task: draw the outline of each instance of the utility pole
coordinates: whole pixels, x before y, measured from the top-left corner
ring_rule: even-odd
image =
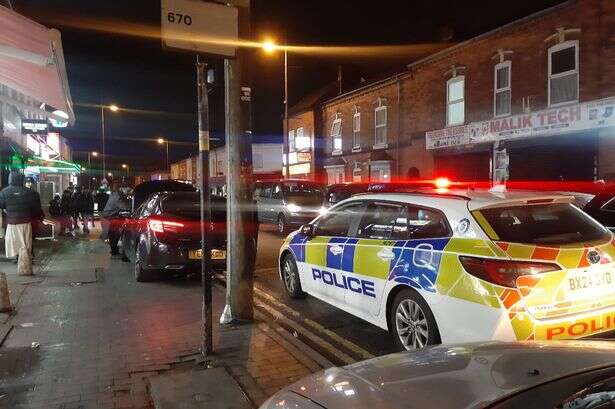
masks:
[[[207,84],[205,73],[206,64],[201,61],[198,54],[196,59],[197,79],[198,111],[199,133],[199,157],[198,166],[200,170],[200,208],[201,250],[202,254],[201,263],[202,301],[202,319],[203,323],[202,342],[202,354],[206,357],[212,354],[213,350],[212,325],[212,281],[210,263],[211,265],[211,253],[208,235],[211,219],[211,203],[209,183],[209,118]],[[167,141],[167,163],[168,161],[168,139]]]
[[[253,285],[256,250],[256,241],[258,232],[252,195],[253,186],[250,108],[251,92],[248,71],[250,66],[247,60],[249,51],[238,47],[235,60],[226,59],[224,63],[225,73],[225,109],[227,156],[227,260],[226,305],[219,324],[232,325],[253,319]],[[238,8],[239,28],[239,38],[250,39],[250,0],[231,0],[229,4]]]

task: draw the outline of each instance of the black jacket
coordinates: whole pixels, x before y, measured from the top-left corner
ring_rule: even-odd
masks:
[[[16,172],[11,172],[9,176],[9,186],[0,191],[0,209],[4,209],[6,213],[6,220],[7,224],[15,224],[34,223],[43,220],[44,216],[39,195],[36,191],[29,189],[24,186],[24,176]]]

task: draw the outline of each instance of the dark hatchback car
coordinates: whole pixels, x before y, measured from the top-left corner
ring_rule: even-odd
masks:
[[[131,219],[126,223],[122,233],[122,249],[126,258],[134,264],[134,273],[136,281],[149,281],[160,278],[166,274],[198,272],[201,260],[200,201],[198,192],[160,192],[153,194],[136,209]],[[211,225],[209,226],[212,266],[213,270],[224,270],[226,266],[226,199],[216,196],[211,196]]]

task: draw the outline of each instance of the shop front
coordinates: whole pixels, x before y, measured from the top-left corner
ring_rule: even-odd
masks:
[[[600,176],[600,135],[609,130],[615,129],[615,97],[540,111],[432,131],[426,133],[426,147],[434,154],[435,176],[445,176],[459,180],[490,180],[496,183],[508,180],[551,180],[560,181],[583,180],[597,180]]]

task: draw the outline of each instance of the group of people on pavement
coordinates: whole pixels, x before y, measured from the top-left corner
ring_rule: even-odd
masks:
[[[75,236],[80,229],[85,234],[89,234],[90,230],[90,226],[94,227],[94,215],[95,203],[98,203],[98,209],[102,209],[106,204],[108,196],[103,187],[97,191],[93,191],[86,187],[69,185],[61,195],[56,194],[49,204],[49,214],[60,222],[60,236],[69,235]]]

